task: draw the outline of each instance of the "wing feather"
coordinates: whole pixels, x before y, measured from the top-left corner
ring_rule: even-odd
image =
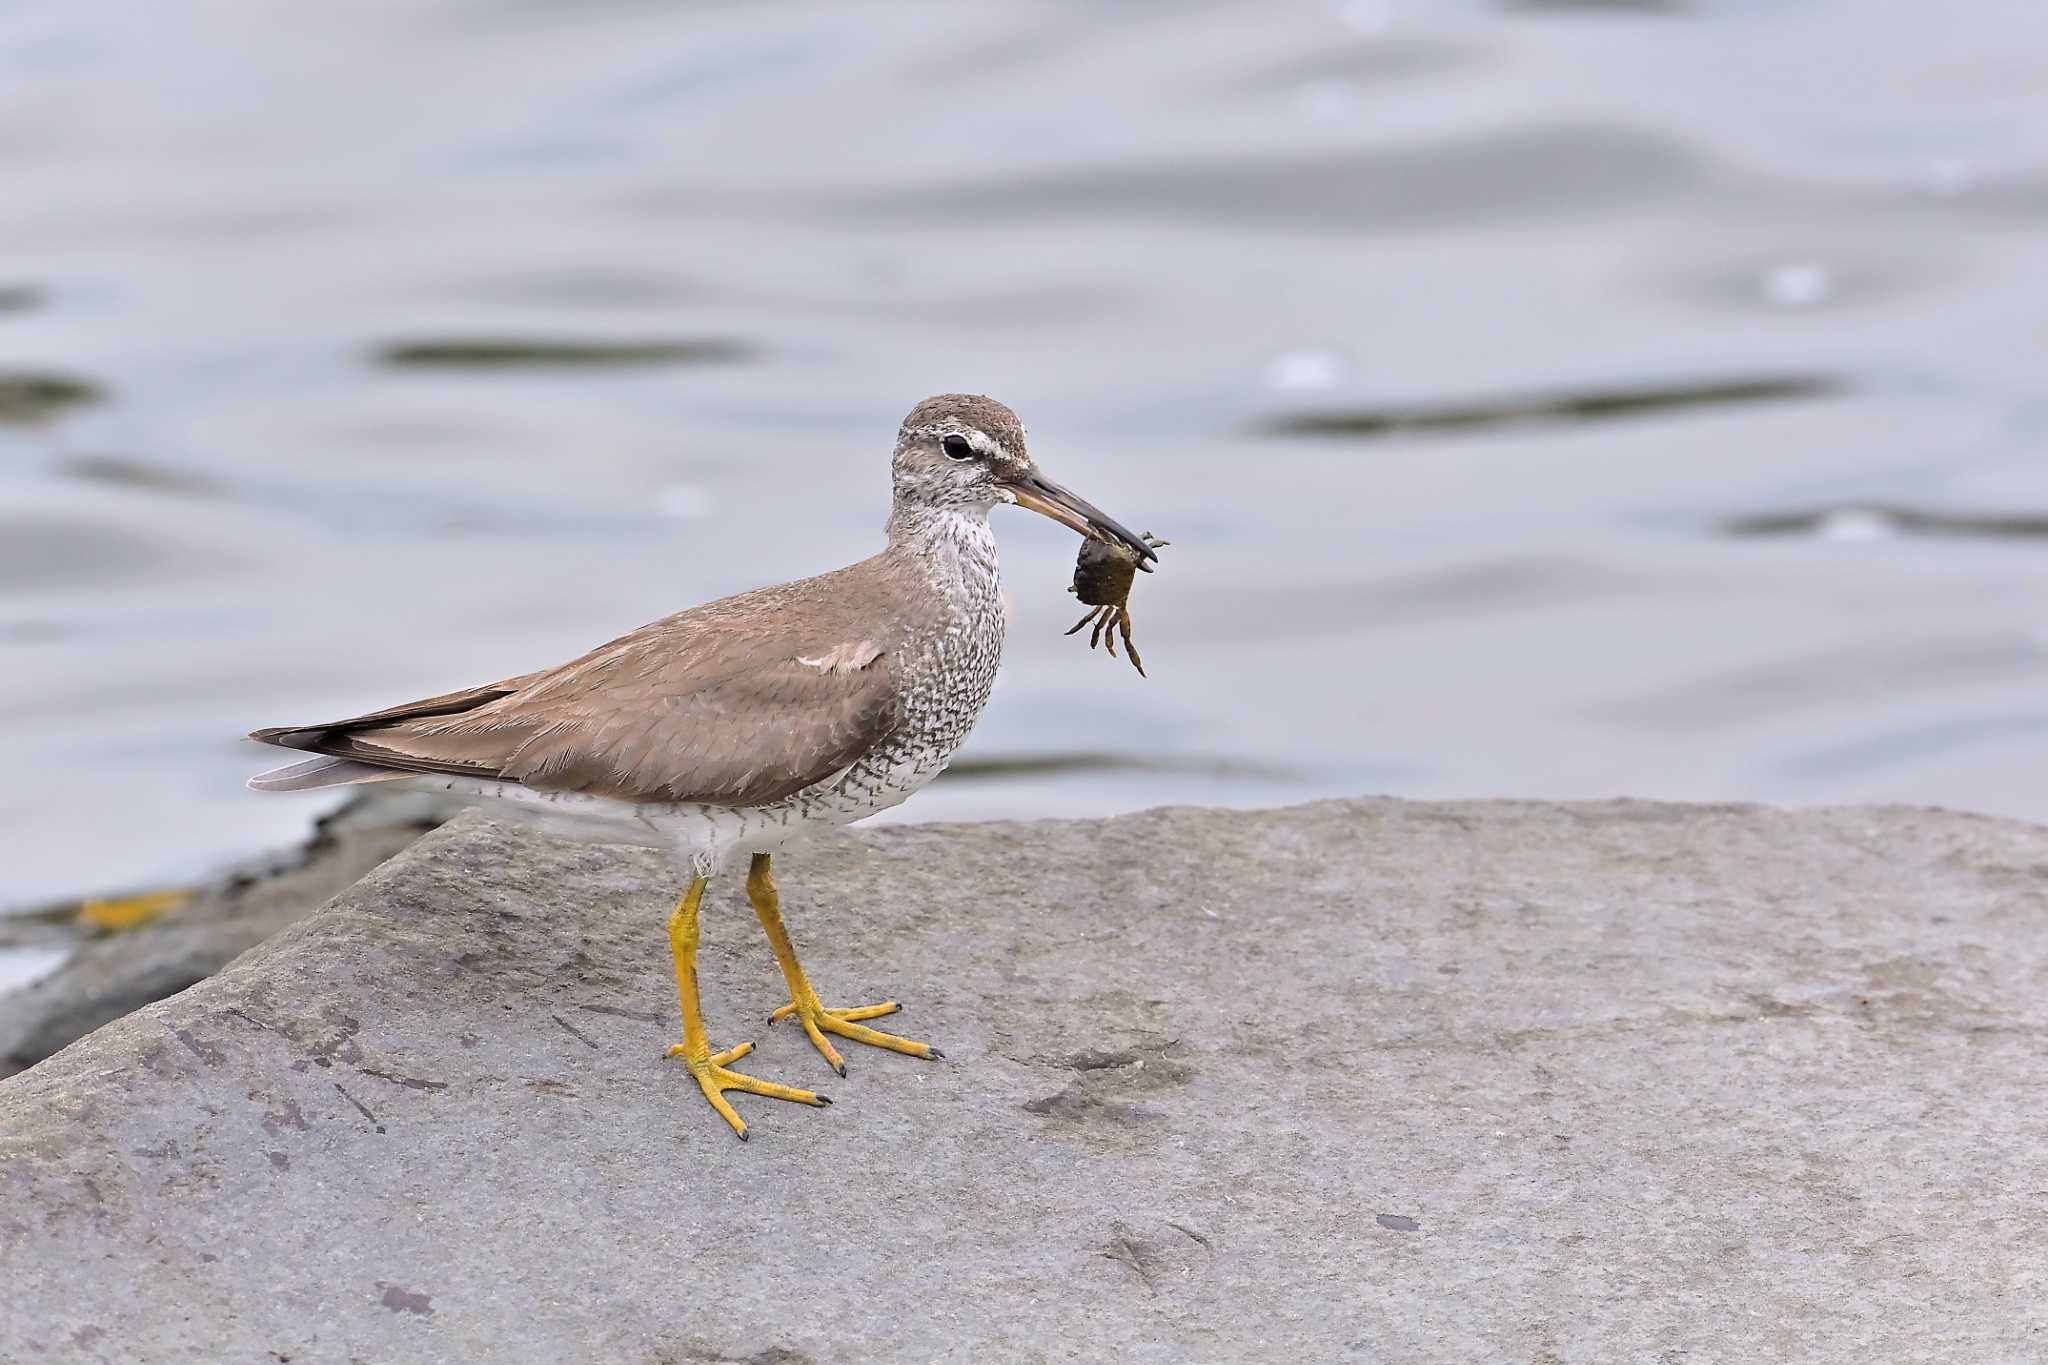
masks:
[[[398,771],[463,775],[643,802],[693,802],[741,807],[770,804],[844,769],[894,731],[901,718],[890,650],[858,627],[859,582],[833,584],[865,566],[725,599],[643,626],[560,667],[324,725],[257,730],[252,738]]]

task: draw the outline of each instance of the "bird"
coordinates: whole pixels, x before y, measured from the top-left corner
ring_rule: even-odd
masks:
[[[901,423],[891,458],[892,498],[881,551],[845,568],[700,604],[636,629],[560,665],[328,723],[255,729],[251,740],[317,755],[249,778],[249,787],[270,793],[389,782],[450,792],[499,814],[590,842],[648,845],[667,852],[684,886],[666,921],[683,1031],[665,1055],[680,1060],[714,1110],[743,1142],[750,1130],[726,1095],[733,1092],[823,1107],[829,1096],[733,1069],[753,1043],[714,1050],[705,1031],[696,975],[700,903],[709,880],[746,857],[745,890],[782,970],[789,998],[769,1019],[795,1018],[828,1065],[843,1078],[847,1067],[832,1037],[925,1059],[942,1058],[939,1049],[867,1026],[900,1008],[896,1002],[828,1008],[803,969],[781,915],[772,856],[810,829],[849,824],[900,804],[940,774],[984,711],[997,675],[1006,630],[991,509],[1010,504],[1047,516],[1081,535],[1156,561],[1152,544],[1042,472],[1028,452],[1024,429],[1012,409],[986,395],[942,394],[917,403]]]

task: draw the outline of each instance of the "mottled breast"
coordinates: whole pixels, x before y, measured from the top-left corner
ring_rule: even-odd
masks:
[[[900,722],[892,734],[841,774],[791,797],[800,818],[845,824],[900,803],[935,777],[965,740],[988,702],[1000,662],[1005,626],[994,538],[985,518],[956,517],[925,540],[914,563],[922,583],[894,638],[888,657],[902,693]]]

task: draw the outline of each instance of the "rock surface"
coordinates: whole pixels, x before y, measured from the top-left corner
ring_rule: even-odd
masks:
[[[791,927],[829,1004],[903,998],[894,1026],[945,1048],[943,1064],[850,1048],[851,1078],[837,1080],[788,1026],[761,1027],[781,984],[733,877],[707,900],[703,982],[715,1043],[760,1038],[744,1070],[830,1090],[830,1110],[738,1096],[755,1140],[737,1144],[662,1049],[678,1029],[661,923],[674,878],[644,852],[560,844],[467,817],[425,838],[326,908],[188,992],[135,1013],[0,1086],[0,1222],[10,1279],[0,1310],[0,1358],[57,1362],[734,1362],[1328,1359],[1466,1362],[2013,1360],[2048,1357],[2048,1106],[2040,1102],[2048,985],[2048,830],[1932,811],[1357,801],[1254,814],[1169,810],[1098,822],[873,829],[794,849],[781,868]]]
[[[182,991],[213,974],[243,952],[304,917],[455,812],[449,801],[408,793],[393,795],[372,791],[324,817],[304,845],[252,861],[200,887],[192,903],[142,927],[82,942],[58,970],[21,988],[0,995],[0,1077],[15,1074],[97,1028],[140,1007]]]

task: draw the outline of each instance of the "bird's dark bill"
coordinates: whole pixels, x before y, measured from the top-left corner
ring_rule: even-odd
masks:
[[[1157,559],[1156,552],[1144,539],[1084,499],[1035,471],[1009,486],[1017,505],[1047,516],[1084,536],[1121,544],[1138,556],[1140,562]]]

